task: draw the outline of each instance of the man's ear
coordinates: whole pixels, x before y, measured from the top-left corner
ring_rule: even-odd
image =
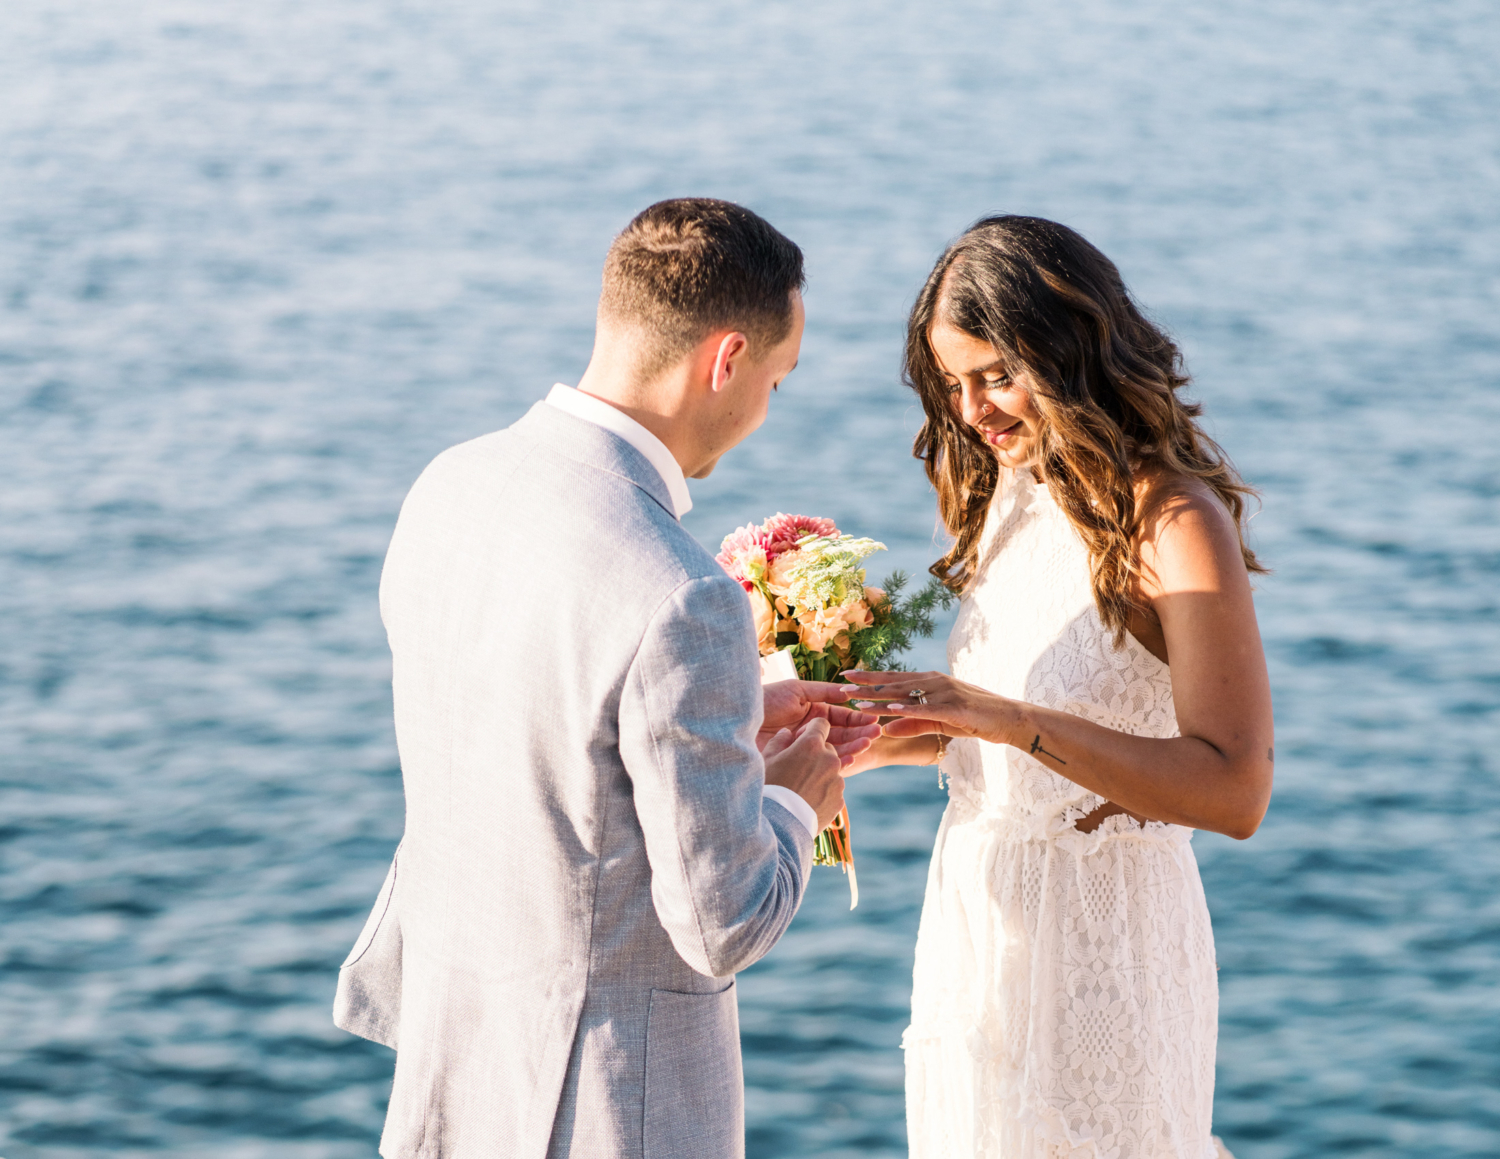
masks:
[[[741,332],[731,332],[723,335],[718,343],[712,366],[710,380],[711,389],[716,393],[721,391],[729,384],[736,369],[748,349],[748,338]]]

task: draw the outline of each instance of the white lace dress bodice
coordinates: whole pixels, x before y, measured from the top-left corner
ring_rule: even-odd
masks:
[[[1217,1024],[1217,987],[1213,937],[1188,829],[1116,814],[1085,835],[1073,824],[1104,802],[1017,748],[957,739],[942,765],[951,793],[934,849],[916,952],[912,1023],[906,1034],[909,1140],[912,1159],[1210,1159],[1224,1153],[1210,1134]],[[1178,735],[1169,670],[1130,636],[1116,649],[1093,604],[1086,548],[1045,488],[1023,471],[1008,480],[991,507],[975,572],[949,641],[952,674],[1007,697],[1075,714],[1122,732],[1162,738]]]

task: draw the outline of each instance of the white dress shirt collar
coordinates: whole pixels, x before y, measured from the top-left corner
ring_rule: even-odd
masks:
[[[657,471],[665,484],[674,509],[672,513],[679,521],[692,507],[692,500],[680,465],[665,445],[645,427],[609,403],[562,384],[555,384],[544,401],[560,410],[618,435],[643,455]]]

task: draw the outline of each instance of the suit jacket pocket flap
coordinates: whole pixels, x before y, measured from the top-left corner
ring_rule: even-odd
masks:
[[[735,986],[716,993],[696,994],[652,990],[647,1027],[643,1152],[646,1159],[738,1159],[744,1154],[743,1083]]]

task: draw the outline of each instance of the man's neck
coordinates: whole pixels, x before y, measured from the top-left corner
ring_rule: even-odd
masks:
[[[694,460],[697,440],[693,436],[691,423],[681,413],[682,389],[669,378],[644,383],[628,373],[612,372],[608,365],[600,366],[596,357],[589,365],[577,386],[578,390],[617,409],[644,427],[665,445],[687,476],[699,466]]]

